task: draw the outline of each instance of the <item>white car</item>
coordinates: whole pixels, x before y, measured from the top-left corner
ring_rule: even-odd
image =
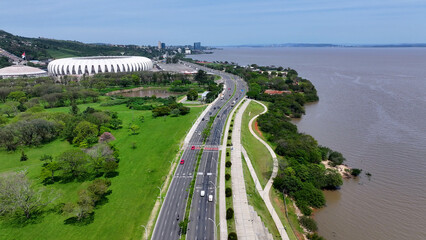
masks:
[[[213,200],[213,195],[209,195],[208,200],[210,202],[214,201]]]
[[[205,195],[205,191],[203,190],[201,190],[200,195],[202,197],[206,196]]]

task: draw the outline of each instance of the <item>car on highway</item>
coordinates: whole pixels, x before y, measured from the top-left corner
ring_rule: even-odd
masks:
[[[209,195],[208,197],[208,201],[211,202],[213,201],[213,195]]]
[[[192,145],[191,150],[194,150],[195,148],[195,146],[193,146]]]
[[[202,197],[206,196],[205,195],[205,191],[203,190],[201,190],[200,195]]]
[[[184,163],[184,159],[181,159],[180,164],[183,165]]]

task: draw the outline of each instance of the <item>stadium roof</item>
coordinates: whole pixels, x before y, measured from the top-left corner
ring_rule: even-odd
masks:
[[[0,77],[5,77],[24,76],[30,76],[43,75],[47,74],[47,72],[38,68],[26,66],[24,65],[13,65],[8,67],[2,68],[0,70]]]

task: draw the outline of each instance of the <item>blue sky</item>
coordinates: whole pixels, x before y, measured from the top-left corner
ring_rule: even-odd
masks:
[[[158,40],[171,44],[191,44],[195,41],[201,41],[203,45],[271,44],[276,43],[352,43],[357,44],[392,43],[426,43],[426,0],[260,0],[256,1],[248,0],[163,0],[139,1],[122,0],[118,1],[100,0],[0,0],[0,29],[22,36],[75,40],[85,42],[94,42],[149,45],[156,45]]]

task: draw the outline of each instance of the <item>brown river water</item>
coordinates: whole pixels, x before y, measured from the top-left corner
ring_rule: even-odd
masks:
[[[259,65],[272,65],[295,68],[299,75],[312,81],[317,88],[320,101],[306,106],[306,115],[295,121],[300,131],[310,134],[321,144],[343,153],[350,167],[362,168],[364,171],[358,180],[345,180],[340,191],[326,191],[327,206],[315,212],[315,218],[318,223],[319,233],[327,239],[358,240],[362,239],[383,240],[426,240],[426,48],[225,48],[212,54],[192,56],[195,59],[212,61],[216,60],[234,62],[244,65],[255,63]],[[366,172],[372,173],[370,180],[364,173]]]

